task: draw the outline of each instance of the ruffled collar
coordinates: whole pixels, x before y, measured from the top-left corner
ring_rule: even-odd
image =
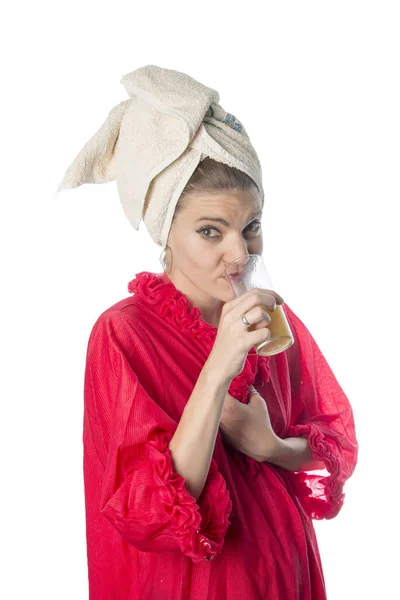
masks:
[[[202,320],[200,310],[196,307],[191,305],[187,297],[177,289],[166,273],[152,273],[145,270],[136,274],[134,279],[128,283],[128,291],[137,295],[144,301],[152,306],[152,310],[156,310],[164,319],[168,319],[177,327],[203,345],[208,355],[212,348],[217,334],[218,329]],[[241,373],[232,380],[228,391],[233,397],[244,403],[248,403],[248,390],[250,385],[255,384],[256,387],[265,385],[270,379],[270,369],[269,365],[270,357],[259,356],[253,346],[248,354]]]

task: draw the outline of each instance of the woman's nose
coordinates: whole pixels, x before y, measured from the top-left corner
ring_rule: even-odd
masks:
[[[230,248],[230,252],[227,252],[226,256],[226,260],[228,264],[229,263],[235,260],[235,259],[247,257],[249,254],[248,249],[246,241],[245,243],[239,243],[235,245],[236,246]]]

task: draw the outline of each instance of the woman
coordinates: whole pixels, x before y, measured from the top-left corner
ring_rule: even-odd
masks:
[[[105,310],[96,320],[89,338],[85,375],[84,434],[84,469],[90,599],[171,600],[241,599],[322,600],[326,598],[323,572],[312,519],[335,518],[344,502],[343,486],[356,467],[357,450],[352,407],[308,329],[276,292],[258,288],[234,298],[223,273],[227,264],[241,255],[263,253],[261,222],[264,201],[258,185],[247,173],[207,157],[201,160],[184,187],[171,216],[164,273],[139,272],[127,287],[131,295]],[[272,310],[281,303],[296,341],[288,350],[271,357],[257,356],[254,345],[268,338],[268,314],[259,308],[262,303]],[[249,326],[240,318],[245,314]]]

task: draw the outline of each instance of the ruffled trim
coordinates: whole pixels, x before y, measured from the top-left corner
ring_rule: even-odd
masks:
[[[332,519],[338,514],[343,504],[345,496],[343,492],[344,482],[342,476],[341,462],[339,450],[334,444],[330,443],[318,427],[313,424],[290,425],[287,431],[287,437],[294,437],[303,436],[307,437],[314,458],[325,463],[326,468],[330,474],[329,476],[316,475],[302,471],[290,474],[296,482],[296,493],[307,512],[313,519]]]
[[[145,445],[148,449],[148,455],[152,465],[155,480],[162,484],[160,488],[165,509],[170,516],[172,529],[184,554],[192,559],[196,563],[203,560],[211,561],[221,552],[224,542],[225,533],[231,523],[228,518],[232,509],[232,504],[225,480],[219,470],[215,459],[211,459],[209,474],[202,492],[197,504],[194,498],[184,486],[185,482],[184,478],[174,471],[171,454],[168,446],[173,434],[169,432],[155,430],[150,435]]]
[[[214,344],[218,329],[201,319],[201,312],[197,307],[191,306],[186,296],[178,290],[165,273],[160,274],[144,271],[136,274],[135,278],[128,283],[128,292],[138,295],[165,319],[167,319],[190,336],[198,343],[202,344],[207,354],[209,354]],[[256,375],[261,381],[260,385],[265,385],[270,379],[269,357],[258,356],[253,346],[249,352],[241,373],[232,379],[228,392],[236,399],[244,403],[248,403],[248,388],[254,383]]]

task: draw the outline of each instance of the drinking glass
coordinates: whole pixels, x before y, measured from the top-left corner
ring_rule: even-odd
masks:
[[[240,257],[229,263],[225,271],[225,275],[236,297],[241,295],[247,291],[254,288],[261,288],[266,290],[275,291],[272,282],[262,255],[254,254],[250,254]],[[271,338],[254,346],[255,350],[259,355],[266,356],[274,355],[286,350],[294,343],[294,338],[285,315],[282,305],[276,304],[276,310],[270,311],[265,305],[261,305],[263,309],[269,314],[271,321],[267,327],[271,332]],[[249,326],[250,332],[254,330],[255,324]]]

